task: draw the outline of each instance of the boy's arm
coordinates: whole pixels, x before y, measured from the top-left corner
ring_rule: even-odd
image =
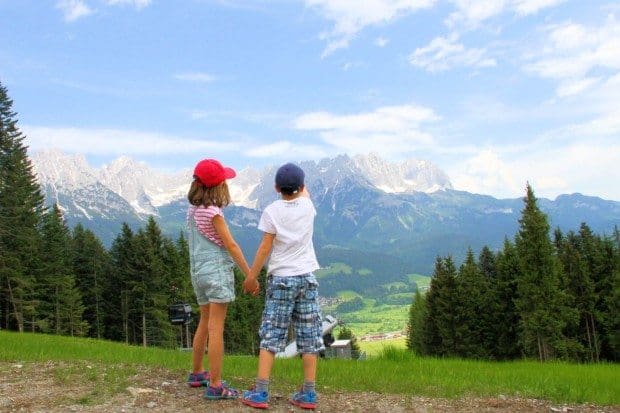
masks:
[[[259,246],[256,253],[250,272],[254,278],[258,276],[266,261],[268,257],[271,252],[273,245],[273,241],[276,234],[264,233],[263,237]]]
[[[213,217],[213,225],[223,242],[224,246],[234,261],[240,268],[246,277],[249,277],[250,269],[246,261],[242,251],[233,238],[224,219],[220,214]]]

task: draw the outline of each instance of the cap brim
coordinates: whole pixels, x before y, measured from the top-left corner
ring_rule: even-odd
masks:
[[[224,174],[225,179],[231,179],[235,177],[236,177],[236,173],[233,169],[228,167],[224,167],[224,171],[225,175]]]

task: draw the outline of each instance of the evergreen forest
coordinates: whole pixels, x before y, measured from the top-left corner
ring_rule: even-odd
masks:
[[[557,229],[552,236],[547,216],[539,210],[533,190],[528,184],[518,232],[513,241],[506,239],[501,250],[495,253],[485,246],[476,259],[471,249],[458,270],[451,256],[437,257],[429,289],[425,295],[416,292],[408,317],[407,347],[418,354],[423,355],[499,360],[527,359],[550,360],[566,360],[582,362],[616,361],[620,360],[620,232],[615,226],[612,236],[595,235],[586,224],[582,223],[578,231],[565,234]]]
[[[68,229],[58,205],[47,209],[24,143],[25,136],[20,132],[7,89],[0,84],[0,329],[97,338],[118,341],[135,345],[169,347],[189,346],[183,326],[170,324],[169,306],[176,303],[192,303],[194,315],[198,313],[189,275],[188,243],[181,232],[175,241],[164,236],[152,216],[144,227],[134,232],[126,223],[108,251],[93,232],[79,225]],[[253,354],[258,352],[258,329],[264,301],[251,296],[240,296],[229,306],[225,336],[228,352]],[[241,290],[243,275],[235,269],[237,291]],[[194,316],[188,328],[193,331],[198,320]]]

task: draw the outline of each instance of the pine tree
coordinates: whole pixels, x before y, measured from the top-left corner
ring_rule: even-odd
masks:
[[[599,236],[595,242],[593,265],[592,269],[596,302],[594,306],[594,322],[600,334],[597,335],[601,360],[619,361],[620,357],[620,349],[618,339],[620,328],[620,302],[618,298],[620,294],[620,251],[612,238],[603,238]]]
[[[485,315],[492,309],[488,308],[486,296],[489,284],[480,271],[474,257],[473,251],[469,249],[465,260],[460,269],[456,279],[455,312],[456,320],[455,325],[456,347],[456,355],[468,358],[486,358],[490,352],[488,348],[487,338],[489,327],[486,322]]]
[[[426,333],[425,328],[427,320],[427,306],[425,298],[420,292],[419,290],[416,290],[412,304],[410,305],[408,322],[407,327],[407,333],[406,344],[408,349],[419,355],[425,355],[429,354],[425,344]]]
[[[0,82],[0,312],[0,328],[24,331],[28,323],[34,328],[33,319],[35,315],[36,300],[35,293],[35,273],[39,262],[39,236],[38,229],[44,210],[43,197],[30,161],[27,155],[27,148],[24,144],[25,137],[17,126],[16,114],[12,109],[13,102],[8,96],[7,90]]]
[[[497,292],[494,287],[497,283],[498,274],[497,265],[497,257],[488,246],[484,246],[479,254],[478,263],[478,269],[482,279],[483,287],[482,296],[483,300],[480,318],[483,325],[482,329],[483,335],[481,338],[481,345],[485,347],[486,356],[490,358],[496,358],[499,328],[497,323],[502,323],[506,320],[498,319],[497,315],[502,307]]]
[[[516,304],[520,314],[521,326],[521,341],[525,354],[529,356],[536,356],[542,361],[567,356],[567,342],[563,332],[567,324],[576,317],[576,312],[566,305],[566,297],[560,286],[560,265],[554,253],[554,247],[550,239],[550,229],[546,215],[539,209],[532,187],[528,183],[524,209],[519,221],[520,227],[516,240],[520,268],[517,288],[518,292]]]
[[[134,343],[132,335],[134,325],[132,317],[132,283],[136,276],[137,254],[134,239],[135,235],[127,223],[123,223],[120,234],[115,239],[110,250],[110,254],[112,261],[112,273],[103,294],[104,300],[105,328],[105,337],[114,340]]]
[[[72,239],[73,269],[76,279],[76,284],[82,296],[85,310],[84,318],[90,326],[88,336],[101,339],[105,336],[105,303],[104,292],[111,276],[111,261],[108,253],[100,241],[93,232],[79,224],[74,227]]]
[[[496,343],[493,353],[494,358],[506,360],[516,359],[522,354],[518,343],[520,319],[515,303],[517,295],[517,282],[520,277],[519,262],[516,247],[506,238],[503,247],[496,259],[497,271],[497,276],[491,280],[491,288],[496,299],[497,307],[493,313],[491,321],[495,328]]]
[[[58,206],[54,204],[53,209],[44,215],[42,230],[42,246],[41,250],[42,258],[39,279],[39,286],[38,290],[40,303],[37,320],[39,328],[44,332],[53,332],[57,334],[82,335],[86,334],[88,325],[82,318],[84,309],[80,292],[76,286],[73,268],[71,244],[69,231],[63,220],[62,214]]]
[[[620,254],[616,249],[616,266],[613,275],[612,284],[612,288],[608,297],[607,304],[609,311],[606,315],[605,320],[605,337],[608,344],[608,351],[603,350],[601,357],[611,361],[618,362],[620,359]]]
[[[452,258],[449,256],[445,258],[437,258],[434,272],[429,289],[426,295],[427,311],[428,315],[425,326],[426,336],[424,344],[430,355],[452,356],[456,355],[458,346],[456,332],[456,325],[457,321],[455,311],[457,305],[456,294],[456,270]]]
[[[154,218],[150,216],[144,229],[139,230],[135,238],[136,258],[136,277],[132,283],[132,294],[135,305],[134,309],[136,313],[141,345],[146,346],[150,344],[165,347],[174,347],[176,334],[168,319],[168,307],[172,304],[171,295],[172,269],[166,265],[166,261],[174,260],[174,257],[166,257],[165,245],[173,246],[162,236],[161,231]]]

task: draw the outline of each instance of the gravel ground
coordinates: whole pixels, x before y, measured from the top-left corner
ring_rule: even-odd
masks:
[[[106,391],[98,391],[99,380],[93,379],[99,372],[90,372],[81,376],[71,373],[70,365],[58,361],[34,364],[0,363],[0,412],[192,412],[196,411],[228,413],[233,412],[260,412],[261,410],[250,408],[235,400],[221,401],[209,401],[202,399],[202,390],[189,388],[176,373],[163,369],[151,369],[138,372],[139,386],[123,388],[111,396],[106,396]],[[414,412],[418,413],[435,412],[615,412],[620,413],[620,406],[568,405],[559,405],[540,400],[500,396],[491,398],[464,398],[451,400],[392,394],[332,392],[319,394],[319,405],[315,412],[394,412]],[[288,394],[272,393],[269,412],[300,412],[304,410],[291,406],[288,402]],[[244,379],[231,378],[236,383],[246,383]]]

